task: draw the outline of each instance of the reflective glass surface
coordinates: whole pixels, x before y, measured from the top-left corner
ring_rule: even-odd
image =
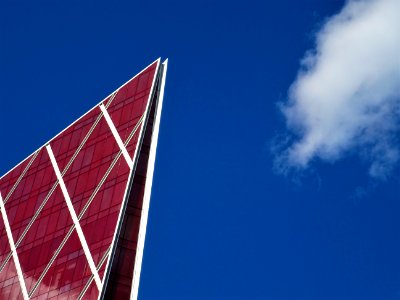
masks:
[[[62,190],[47,149],[43,146],[33,154],[0,179],[0,189],[28,294],[31,299],[97,299],[100,291],[93,278],[93,274],[84,251],[84,242],[80,239],[66,202],[66,196]],[[76,215],[91,257],[102,281],[108,267],[113,240],[116,241],[118,224],[123,220],[124,204],[127,200],[128,180],[135,169],[131,170],[117,142],[98,105],[84,115],[48,143],[51,148]],[[141,137],[144,133],[152,89],[155,84],[160,61],[156,61],[103,101],[102,101],[128,152],[133,161],[138,161]],[[19,280],[2,218],[0,218],[0,299],[23,299]],[[126,264],[121,268],[128,268],[127,273],[133,272],[134,256],[130,265]]]

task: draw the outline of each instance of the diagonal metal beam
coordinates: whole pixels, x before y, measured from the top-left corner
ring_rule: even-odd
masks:
[[[58,185],[58,179],[54,184],[37,210],[20,236],[15,244],[17,249],[21,243],[35,220],[36,220]],[[84,138],[79,146],[76,150],[66,166],[65,167],[61,175],[64,176],[76,158],[79,153],[86,143],[92,133],[100,121],[103,116],[102,111],[100,113],[95,121]],[[11,258],[13,252],[10,252],[6,257],[6,259],[1,263],[0,268],[1,273],[7,263]],[[110,98],[105,107],[107,108],[113,101],[119,90],[118,88]],[[37,151],[38,154],[42,148]]]
[[[12,234],[7,215],[6,211],[4,206],[2,197],[0,192],[0,208],[4,223],[12,254],[17,272],[18,277],[20,284],[24,300],[28,300],[29,298],[27,291],[27,290],[23,276],[21,267],[18,256],[16,250]]]
[[[55,172],[59,182],[59,184],[63,194],[68,208],[74,224],[83,249],[90,268],[94,277],[97,286],[100,291],[102,284],[95,265],[84,235],[77,216],[71,200],[65,184],[60,171],[53,152],[49,143],[46,147]]]
[[[124,157],[130,169],[134,168],[133,167],[133,162],[129,155],[129,154],[126,148],[123,143],[121,138],[111,118],[103,104],[102,105],[101,103],[100,108],[109,127]]]
[[[77,298],[77,300],[81,300],[84,296],[91,283],[93,282],[94,278],[94,277],[92,274],[91,276],[85,285],[81,292]],[[110,252],[111,248],[111,245],[103,255],[97,266],[97,267],[98,272],[106,260]]]
[[[117,154],[113,160],[111,164],[95,189],[87,202],[80,213],[77,219],[81,220],[90,205],[99,191],[101,187],[104,183],[121,156],[123,152],[120,150]],[[72,234],[75,228],[75,224],[73,224],[64,238],[60,245],[56,250],[40,276],[34,286],[29,293],[31,297],[41,282],[55,260],[68,240]],[[144,115],[142,115],[125,142],[124,144],[126,147],[135,134],[142,123],[144,119]]]

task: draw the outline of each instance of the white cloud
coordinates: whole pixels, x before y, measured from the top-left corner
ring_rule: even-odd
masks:
[[[286,167],[306,168],[314,158],[331,161],[338,159],[350,150],[358,151],[363,159],[370,161],[370,175],[374,177],[384,177],[400,158],[397,140],[400,135],[400,0],[369,0],[357,1],[353,0],[347,2],[343,9],[336,15],[330,18],[317,34],[315,48],[306,54],[296,80],[290,88],[288,102],[280,106],[286,119],[288,129],[296,134],[296,139],[281,153],[279,161]]]

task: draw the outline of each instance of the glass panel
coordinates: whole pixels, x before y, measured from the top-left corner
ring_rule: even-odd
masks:
[[[32,292],[32,299],[42,299],[54,297],[66,299],[77,298],[91,278],[92,274],[83,251],[81,243],[73,227],[73,223],[62,192],[60,188],[46,149],[42,147],[29,167],[32,156],[28,158],[11,172],[0,179],[0,190],[4,199],[10,192],[17,181],[21,179],[5,205],[21,266],[28,292]],[[128,181],[130,170],[99,108],[95,107],[52,140],[50,144],[80,223],[95,264],[98,268],[100,279],[104,277],[110,247],[115,234]],[[117,129],[132,157],[137,147],[141,125],[137,125],[145,111],[158,63],[157,61],[121,88],[115,96],[108,97],[104,102]],[[18,299],[22,297],[19,283],[3,223],[0,221],[0,265],[4,267],[0,274],[0,299]],[[85,299],[96,299],[98,295],[97,285],[92,280],[85,294]],[[134,255],[126,263],[120,266],[123,274],[133,271]],[[137,227],[124,228],[124,235],[135,236]],[[139,188],[133,194],[142,196],[142,186],[135,184],[134,189]],[[138,222],[140,214],[138,209],[134,222]],[[144,169],[140,162],[138,172]],[[119,250],[127,253],[128,248]]]
[[[11,258],[5,265],[3,270],[0,274],[0,299],[8,299],[12,300],[17,299],[23,299],[23,297],[20,284],[14,262],[15,261]],[[3,248],[3,253],[9,253],[10,251],[9,240],[8,242],[7,236],[1,236],[0,243],[2,250]],[[0,215],[0,232],[5,231],[5,229],[2,217]]]

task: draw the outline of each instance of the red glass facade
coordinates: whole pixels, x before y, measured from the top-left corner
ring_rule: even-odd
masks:
[[[130,299],[136,297],[143,246],[143,237],[145,233],[150,187],[146,193],[146,185],[151,187],[153,167],[149,168],[154,162],[166,69],[166,64],[157,60],[117,90],[0,179],[0,199],[3,203],[0,224],[0,299]]]

